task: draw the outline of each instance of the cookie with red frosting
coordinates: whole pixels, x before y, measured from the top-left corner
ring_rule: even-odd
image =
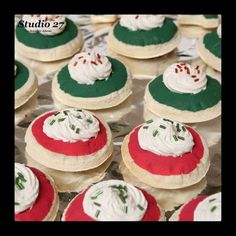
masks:
[[[149,194],[145,191],[137,188],[136,187],[121,180],[106,180],[108,181],[103,181],[91,186],[83,192],[75,197],[69,204],[65,210],[62,217],[62,221],[162,221],[164,218],[163,211],[159,208],[158,204],[154,198]]]
[[[35,168],[26,166],[24,164],[16,163],[15,164],[15,221],[54,221],[57,215],[59,207],[59,201],[56,188],[55,188],[53,180],[42,172]]]
[[[111,136],[111,132],[109,126],[99,118],[87,111],[73,108],[57,111],[53,111],[45,113],[38,117],[31,123],[26,132],[25,140],[26,144],[26,152],[32,159],[45,166],[56,170],[72,172],[89,170],[97,167],[103,163],[112,155],[113,147]]]
[[[199,182],[206,174],[209,168],[209,150],[204,140],[195,130],[180,123],[164,118],[157,118],[148,121],[132,130],[130,134],[126,136],[122,144],[121,152],[124,163],[131,173],[144,183],[155,188],[172,189],[176,189],[189,186]]]
[[[207,196],[209,195],[202,195],[197,197],[186,203],[178,210],[171,216],[170,221],[221,221],[221,192]]]

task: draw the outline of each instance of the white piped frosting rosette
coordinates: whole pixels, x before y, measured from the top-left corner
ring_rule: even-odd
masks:
[[[205,73],[205,67],[197,65],[193,65],[183,62],[179,62],[171,65],[165,70],[163,74],[152,80],[148,84],[145,90],[144,101],[145,99],[145,109],[150,112],[159,117],[163,117],[185,123],[193,123],[205,121],[213,119],[217,117],[221,114],[221,85],[219,81]]]
[[[124,139],[121,150],[124,163],[131,173],[135,176],[142,182],[148,185],[156,188],[175,189],[186,187],[194,184],[200,181],[207,173],[209,166],[209,153],[208,148],[201,136],[193,129],[178,122],[163,118],[156,118],[145,122],[145,123],[137,127],[128,135]]]
[[[171,19],[166,19],[164,15],[121,15],[119,21],[115,24],[108,37],[108,47],[113,51],[121,55],[132,58],[142,59],[146,59],[153,58],[166,54],[176,48],[180,41],[180,35],[178,30],[176,26]]]
[[[47,112],[34,120],[27,130],[25,138],[26,144],[26,151],[29,156],[36,161],[45,166],[57,170],[74,172],[75,171],[82,171],[95,168],[102,164],[104,162],[111,156],[113,148],[111,140],[111,133],[110,129],[106,123],[92,113],[81,109],[72,108],[58,111]]]
[[[163,220],[163,214],[158,205],[156,201],[153,197],[143,190],[136,188],[136,187],[121,180],[107,180],[93,185],[87,189],[82,193],[76,196],[70,203],[66,209],[63,214],[62,220],[65,221],[158,221]]]
[[[185,204],[177,211],[171,216],[170,221],[221,221],[221,192],[206,196],[208,195],[203,195],[193,199]]]
[[[53,79],[52,86],[52,95],[55,102],[67,107],[77,107],[92,110],[97,110],[110,108],[118,106],[130,96],[132,92],[131,88],[132,84],[130,74],[125,65],[118,60],[107,56],[95,50],[79,53],[71,59],[67,65],[60,69]]]
[[[83,42],[83,37],[81,31],[77,25],[72,21],[63,15],[55,15],[26,14],[28,15],[23,15],[21,20],[17,23],[16,27],[15,36],[15,46],[17,54],[32,60],[32,59],[36,61],[36,63],[43,62],[51,62],[60,60],[68,58],[72,56],[82,48]]]
[[[26,166],[23,164],[15,163],[15,221],[53,221],[56,217],[59,206],[57,192],[53,183],[51,179],[42,172],[35,168]]]

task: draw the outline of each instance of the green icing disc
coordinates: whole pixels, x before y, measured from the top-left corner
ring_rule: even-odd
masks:
[[[221,58],[221,37],[220,39],[218,35],[216,31],[217,30],[213,31],[209,33],[204,36],[203,42],[205,46],[210,52],[216,56],[216,57]]]
[[[65,29],[61,33],[56,35],[50,36],[43,35],[38,32],[34,33],[30,33],[23,27],[16,27],[16,36],[19,41],[25,45],[33,48],[44,49],[48,49],[56,47],[67,43],[76,37],[78,33],[78,30],[76,26],[72,21],[67,18],[66,19],[66,25]]]
[[[217,80],[207,76],[208,81],[207,84],[207,88],[196,94],[185,93],[183,94],[173,92],[168,89],[165,85],[163,81],[163,76],[161,75],[152,81],[149,85],[149,91],[152,96],[156,101],[160,103],[174,108],[179,110],[195,112],[207,109],[216,105],[221,99],[221,85]]]
[[[15,65],[17,66],[17,72],[15,78],[15,91],[21,88],[27,81],[29,77],[29,71],[23,64],[18,61],[15,61]]]
[[[127,44],[139,46],[144,46],[162,44],[167,42],[171,40],[175,35],[177,31],[177,27],[176,26],[171,19],[165,19],[164,23],[163,23],[162,27],[152,28],[154,29],[148,30],[142,30],[132,31],[125,27],[122,27],[119,22],[115,25],[113,32],[115,37],[120,41]]]
[[[93,85],[79,84],[78,82],[71,78],[68,69],[68,65],[62,68],[62,70],[58,73],[57,80],[59,84],[61,90],[62,90],[66,93],[72,95],[70,96],[78,97],[91,98],[104,96],[108,95],[113,92],[117,91],[124,87],[126,83],[128,74],[124,65],[116,59],[108,57],[108,58],[112,65],[112,72],[107,80],[97,80]]]

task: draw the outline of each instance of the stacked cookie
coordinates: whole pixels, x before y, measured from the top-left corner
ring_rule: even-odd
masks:
[[[28,62],[37,73],[37,75],[45,75],[49,73],[54,71],[67,62],[69,58],[77,52],[81,50],[83,43],[83,37],[80,29],[69,19],[62,15],[37,15],[23,15],[21,19],[16,26],[15,37],[15,48],[17,55],[25,61]]]
[[[53,111],[45,113],[35,119],[28,128],[26,132],[25,139],[26,145],[25,154],[29,164],[42,170],[53,178],[59,191],[61,192],[80,191],[85,187],[93,183],[98,181],[104,177],[104,173],[111,161],[113,148],[111,133],[109,126],[99,118],[93,114],[85,110],[75,109],[74,108],[57,111]]]
[[[30,68],[29,66],[19,61],[15,60],[15,66],[14,70],[15,80],[15,124],[17,124],[24,119],[37,103],[37,96],[38,82],[36,77],[34,73]]]
[[[176,59],[175,53],[172,52],[178,45],[180,41],[180,34],[176,26],[171,19],[166,18],[162,15],[121,15],[119,21],[114,26],[110,32],[108,38],[108,47],[111,54],[124,62],[130,69],[134,78],[153,78],[162,72],[162,70]]]
[[[129,98],[132,92],[132,81],[128,69],[118,60],[101,54],[93,50],[94,51],[84,52],[77,54],[70,60],[68,64],[59,70],[54,77],[52,83],[52,95],[55,104],[58,108],[67,107],[76,107],[91,110],[102,117],[107,121],[114,120],[119,120],[122,116],[128,112],[131,104]]]

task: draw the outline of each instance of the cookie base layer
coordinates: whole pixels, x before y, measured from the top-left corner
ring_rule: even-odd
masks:
[[[146,59],[155,58],[161,56],[170,52],[176,48],[180,42],[181,38],[181,34],[178,30],[177,32],[173,38],[169,41],[165,43],[161,44],[145,46],[146,47],[139,46],[135,46],[123,43],[116,38],[113,33],[113,29],[110,30],[108,37],[108,47],[113,51],[121,55],[128,57],[139,59]]]
[[[197,50],[199,55],[204,62],[216,70],[220,72],[221,72],[221,59],[217,57],[206,48],[203,42],[203,37],[199,39],[197,43]]]
[[[138,166],[130,155],[128,145],[130,136],[133,131],[125,137],[121,147],[121,152],[124,163],[131,173],[144,183],[155,188],[172,189],[177,189],[187,187],[197,183],[203,178],[204,178],[210,166],[209,155],[209,151],[207,146],[201,137],[201,139],[204,149],[203,156],[195,169],[188,174],[166,176],[153,174],[146,170]]]
[[[67,43],[63,45],[48,49],[40,49],[29,47],[22,43],[15,36],[15,49],[17,53],[22,54],[22,55],[32,59],[45,62],[61,60],[72,56],[73,55],[81,49],[83,45],[83,36],[80,29],[78,27],[78,33],[76,37]]]

